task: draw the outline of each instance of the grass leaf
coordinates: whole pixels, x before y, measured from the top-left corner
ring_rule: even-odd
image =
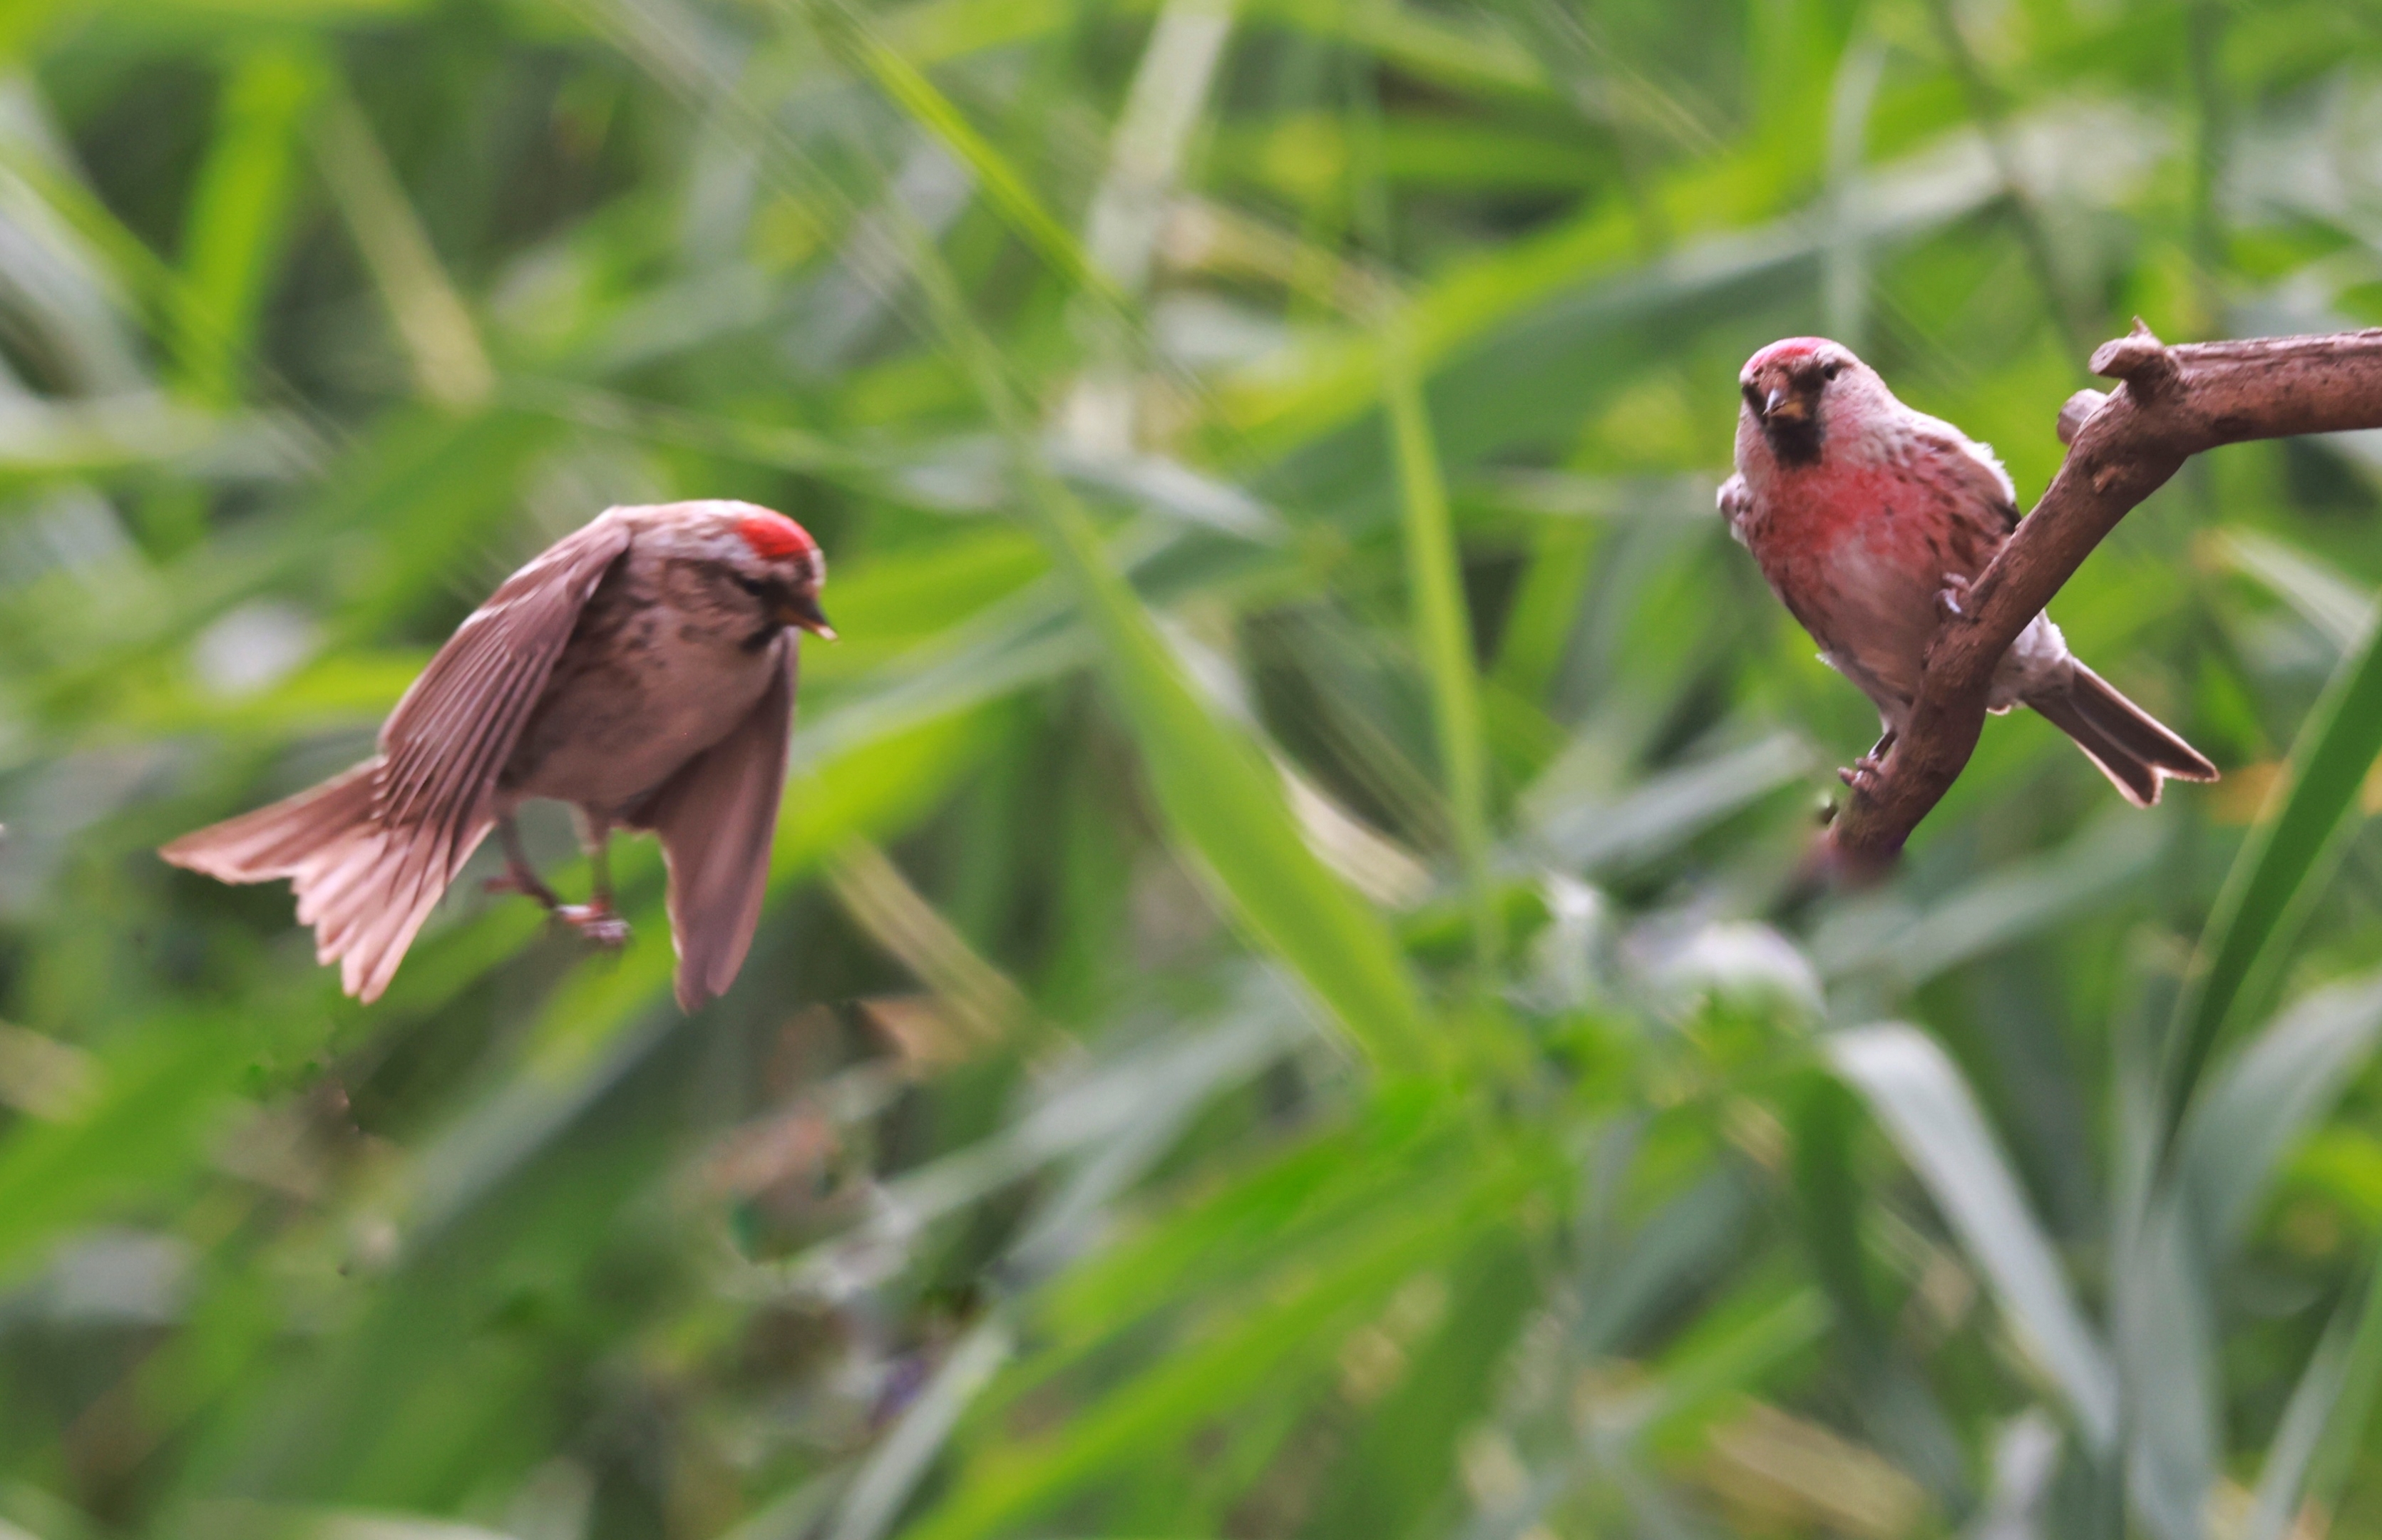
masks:
[[[1829,1062],[1862,1096],[1905,1155],[1991,1283],[2006,1315],[2060,1389],[2086,1438],[2100,1449],[2109,1448],[2118,1429],[2119,1387],[2106,1350],[2079,1307],[2056,1251],[2037,1223],[2009,1165],[1958,1068],[1934,1043],[1911,1026],[1884,1024],[1832,1033],[1823,1041]]]

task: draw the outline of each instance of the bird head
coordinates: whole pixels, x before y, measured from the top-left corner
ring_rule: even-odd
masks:
[[[714,499],[680,504],[669,510],[672,540],[684,555],[724,570],[728,580],[758,603],[767,620],[804,630],[832,641],[837,635],[820,607],[819,593],[825,578],[825,557],[814,537],[798,523],[767,508],[736,500]]]
[[[1885,387],[1873,371],[1842,345],[1822,338],[1780,339],[1754,353],[1739,374],[1743,403],[1740,422],[1754,428],[1775,460],[1785,466],[1809,466],[1820,462],[1823,442],[1834,433],[1853,425],[1884,397]]]

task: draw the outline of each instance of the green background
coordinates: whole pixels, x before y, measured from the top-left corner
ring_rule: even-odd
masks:
[[[0,19],[0,1536],[548,1540],[1058,1537],[2322,1536],[2382,1534],[2375,1042],[2382,1031],[2382,782],[2380,442],[2253,444],[2195,462],[2094,554],[2052,609],[2080,654],[2213,756],[2227,780],[2135,813],[2039,718],[1999,718],[1891,884],[1800,898],[1796,867],[1873,716],[1784,615],[1713,514],[1744,356],[1775,336],[1824,331],[1860,350],[1908,400],[1996,444],[2030,501],[2058,462],[2053,421],[2093,346],[2141,315],[2170,341],[2382,319],[2382,9],[2360,0],[6,0]],[[634,942],[599,957],[467,873],[374,1008],[342,1001],[278,885],[232,890],[159,863],[156,844],[343,769],[442,637],[509,570],[608,504],[706,495],[782,508],[822,539],[840,646],[807,645],[792,775],[758,942],[735,991],[691,1020],[675,1012],[653,845],[618,853]],[[529,830],[567,893],[587,881],[559,815]]]

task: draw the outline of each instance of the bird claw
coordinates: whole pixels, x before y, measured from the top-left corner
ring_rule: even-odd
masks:
[[[628,923],[612,912],[608,901],[602,899],[584,905],[565,905],[534,873],[518,866],[485,880],[485,892],[493,894],[522,894],[540,902],[552,918],[569,926],[598,947],[613,951],[626,944],[632,931]]]
[[[1942,574],[1945,586],[1936,593],[1936,601],[1950,617],[1958,618],[1966,616],[1962,602],[1968,596],[1972,583],[1968,577],[1951,572]]]
[[[1884,759],[1873,752],[1862,755],[1851,767],[1840,768],[1837,772],[1841,781],[1857,793],[1865,795],[1875,795],[1882,787],[1884,777]]]
[[[554,917],[575,930],[589,942],[607,950],[619,949],[630,939],[631,928],[627,922],[604,906],[594,905],[563,905],[553,909]]]

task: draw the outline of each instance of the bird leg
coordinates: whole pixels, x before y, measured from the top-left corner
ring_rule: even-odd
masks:
[[[625,944],[630,935],[630,925],[613,912],[613,891],[608,861],[608,830],[596,833],[589,844],[588,855],[593,875],[590,904],[583,906],[566,906],[557,914],[596,944],[613,950]]]
[[[497,833],[508,862],[505,873],[487,881],[485,890],[494,893],[518,893],[534,899],[554,918],[571,926],[594,943],[609,949],[623,945],[631,933],[627,923],[612,913],[612,894],[607,857],[608,839],[593,846],[590,856],[595,868],[595,885],[589,905],[568,905],[537,875],[522,844],[518,828],[511,817],[498,820]]]
[[[1895,729],[1888,727],[1872,748],[1859,758],[1852,767],[1838,769],[1839,778],[1848,786],[1864,795],[1874,795],[1881,785],[1885,758],[1896,743],[1897,734]]]
[[[484,890],[493,893],[514,893],[532,897],[550,912],[558,910],[562,906],[560,898],[537,874],[522,845],[516,821],[508,816],[497,822],[497,834],[506,857],[506,870],[500,875],[487,880]]]

